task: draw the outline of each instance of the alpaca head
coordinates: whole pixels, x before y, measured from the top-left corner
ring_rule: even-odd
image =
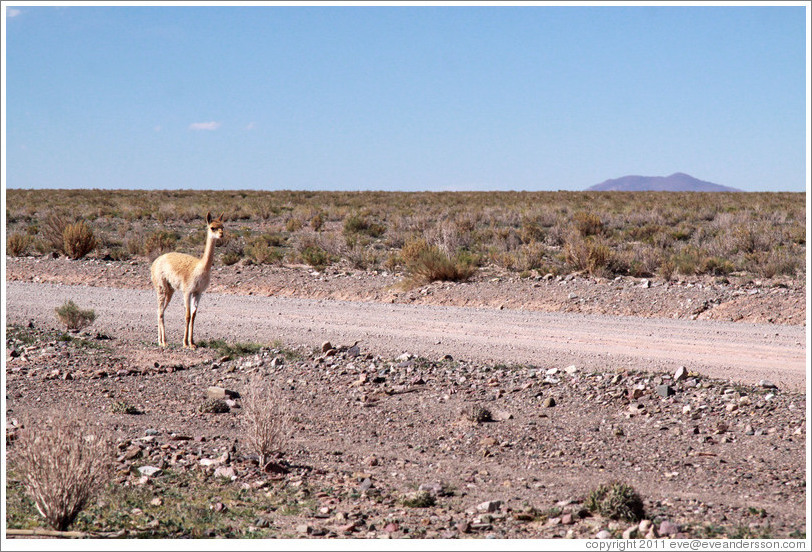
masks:
[[[216,240],[222,239],[224,237],[223,222],[223,218],[224,214],[221,214],[219,218],[215,219],[212,219],[210,211],[207,215],[206,220],[208,227],[208,236]]]

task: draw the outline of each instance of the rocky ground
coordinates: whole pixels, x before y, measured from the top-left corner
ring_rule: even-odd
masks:
[[[115,492],[90,507],[79,529],[118,536],[207,536],[309,538],[432,538],[755,537],[802,537],[805,533],[805,395],[775,389],[769,381],[750,387],[688,373],[658,374],[606,370],[599,366],[482,366],[452,359],[379,358],[349,344],[324,345],[323,351],[261,349],[244,355],[216,344],[190,351],[172,347],[168,352],[122,337],[15,326],[7,328],[6,439],[12,452],[17,437],[52,408],[64,408],[66,397],[114,433],[116,448]],[[263,471],[246,442],[242,396],[255,375],[276,383],[285,411],[291,414],[290,430],[273,462]],[[642,522],[615,520],[588,511],[587,498],[598,486],[615,480],[631,485],[642,497],[646,513]],[[27,528],[41,523],[15,483],[12,467],[8,527]],[[211,397],[223,398],[229,412],[213,413],[200,411]]]
[[[11,454],[19,437],[52,410],[72,403],[113,434],[115,452],[114,484],[80,516],[75,528],[94,535],[188,537],[333,538],[614,538],[755,537],[806,538],[806,394],[777,387],[768,380],[751,386],[684,370],[654,373],[595,364],[492,365],[444,356],[430,358],[377,356],[352,343],[325,344],[321,348],[210,342],[192,352],[174,345],[165,351],[132,335],[62,331],[54,321],[7,326],[6,349],[6,439]],[[403,275],[334,269],[319,274],[305,267],[215,266],[212,292],[679,318],[804,325],[806,286],[796,281],[740,281],[733,278],[667,282],[627,278],[606,281],[578,276],[520,278],[487,269],[465,284],[438,283],[408,290],[401,285]],[[6,280],[148,288],[148,263],[7,257]],[[255,376],[276,385],[283,410],[291,415],[288,431],[271,463],[261,469],[245,438],[244,394]],[[613,480],[633,486],[646,509],[642,521],[615,520],[588,509],[590,493]],[[25,497],[10,464],[6,527],[24,529],[43,525]],[[212,398],[221,398],[228,412],[205,411]]]

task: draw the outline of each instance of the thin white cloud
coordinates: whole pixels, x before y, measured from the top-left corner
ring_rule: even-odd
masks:
[[[212,121],[213,122],[206,122],[194,123],[190,124],[189,129],[197,131],[205,130],[210,131],[217,130],[221,125],[221,123]]]
[[[7,16],[8,18],[12,18],[18,16],[22,13],[21,10],[13,8],[7,8]]]
[[[256,125],[255,122],[251,122],[246,125],[245,130],[250,130],[254,129]]]

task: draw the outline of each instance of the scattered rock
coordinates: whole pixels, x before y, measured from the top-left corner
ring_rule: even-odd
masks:
[[[553,407],[557,404],[554,398],[552,397],[548,397],[544,399],[543,403],[542,403],[544,407]]]
[[[638,531],[638,525],[634,525],[629,527],[622,533],[622,538],[625,539],[631,539],[636,538]]]
[[[676,382],[683,381],[681,380],[687,379],[688,375],[688,371],[684,366],[680,366],[676,371],[672,379]]]
[[[758,384],[760,387],[768,389],[777,389],[777,385],[772,382],[769,380],[764,379],[759,381]]]
[[[670,386],[666,384],[661,384],[656,387],[656,391],[659,396],[663,397],[667,397],[671,396],[675,394],[675,390]]]
[[[656,532],[661,536],[671,536],[675,535],[680,532],[680,527],[677,525],[667,520],[661,522]]]
[[[143,476],[150,477],[154,477],[158,476],[163,472],[160,468],[153,466],[142,466],[138,468],[138,472]]]
[[[234,468],[231,466],[220,466],[215,469],[214,476],[217,477],[221,477],[233,480],[237,478]]]
[[[206,399],[233,399],[241,397],[238,392],[226,389],[222,387],[216,386],[211,386],[207,388]]]
[[[478,504],[476,508],[478,512],[485,512],[490,513],[498,511],[501,507],[503,503],[499,500],[495,500],[493,501],[488,501]]]

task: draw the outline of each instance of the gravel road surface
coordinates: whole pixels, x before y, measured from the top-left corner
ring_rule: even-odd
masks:
[[[527,363],[542,367],[563,367],[571,364],[598,369],[624,368],[672,372],[680,365],[707,376],[751,383],[767,379],[783,388],[801,390],[805,387],[805,327],[797,326],[605,316],[541,312],[250,296],[209,293],[203,295],[195,326],[195,340],[225,339],[229,341],[269,343],[278,340],[287,345],[320,346],[324,340],[340,346],[360,341],[364,350],[380,355],[393,356],[406,352],[434,359],[446,355],[465,360],[501,364]],[[157,339],[155,294],[150,290],[12,282],[6,282],[6,323],[27,323],[30,319],[41,325],[57,325],[54,309],[70,299],[82,308],[95,310],[97,318],[93,328],[116,338],[151,341]],[[183,331],[183,299],[176,294],[165,315],[169,343],[179,344]]]

